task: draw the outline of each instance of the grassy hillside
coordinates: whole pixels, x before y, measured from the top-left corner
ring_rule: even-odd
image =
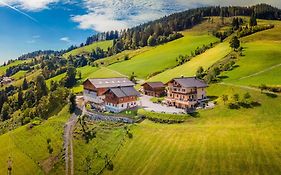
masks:
[[[228,77],[225,81],[229,83],[239,84],[244,85],[253,85],[258,86],[263,83],[269,85],[281,85],[281,80],[280,76],[278,76],[281,71],[281,40],[280,36],[281,28],[281,22],[273,21],[259,21],[262,23],[271,23],[275,24],[275,28],[265,31],[260,32],[249,36],[242,39],[242,45],[245,49],[244,54],[237,63],[240,66],[234,70],[230,72],[223,74]]]
[[[133,134],[134,138],[126,143],[113,160],[114,168],[114,172],[106,171],[106,174],[250,174],[280,174],[281,170],[280,166],[281,162],[280,155],[281,149],[279,146],[281,143],[280,130],[281,118],[280,116],[281,110],[280,106],[281,98],[271,98],[259,92],[251,91],[252,99],[261,103],[261,106],[250,109],[229,110],[219,99],[219,105],[213,110],[200,111],[200,117],[183,124],[171,125],[156,124],[148,121],[136,125],[133,130]],[[218,85],[213,85],[208,90],[208,95],[215,96],[220,96],[224,94],[232,95],[237,92],[241,95],[248,91],[242,89]]]
[[[64,108],[58,115],[51,118],[40,125],[32,128],[28,128],[28,126],[23,126],[17,129],[6,134],[0,136],[0,172],[7,172],[7,161],[10,156],[12,161],[13,174],[24,175],[37,174],[41,174],[50,173],[55,163],[61,161],[62,157],[62,148],[63,142],[62,137],[63,131],[63,127],[65,123],[69,117],[68,108]],[[51,140],[51,145],[54,151],[51,155],[48,153],[47,144],[47,140],[49,137]],[[58,174],[64,174],[63,170],[57,169]]]
[[[113,40],[109,40],[105,41],[102,41],[96,42],[90,45],[75,49],[69,52],[64,54],[63,56],[66,58],[67,58],[71,55],[74,56],[86,53],[89,53],[96,49],[98,47],[104,50],[107,50],[107,48],[112,46],[113,42]]]
[[[125,132],[123,124],[119,123],[115,124],[116,123],[93,122],[95,123],[89,123],[87,127],[94,128],[97,136],[88,143],[81,137],[81,126],[77,124],[75,131],[74,148],[75,170],[75,174],[82,175],[86,174],[87,170],[87,161],[90,166],[89,174],[95,174],[99,172],[104,167],[105,163],[104,159],[105,155],[112,157],[120,145],[126,137]]]
[[[18,72],[11,77],[16,80],[17,80],[22,78],[26,75],[27,71],[20,71]]]
[[[84,67],[77,68],[77,71],[80,71],[82,76],[81,75],[81,80],[79,80],[77,86],[72,89],[75,93],[78,93],[83,91],[83,88],[81,84],[87,79],[90,78],[102,78],[119,77],[123,77],[125,76],[117,72],[104,67],[99,68],[90,66],[86,66]],[[58,82],[66,76],[66,73],[64,73],[47,80],[46,83],[49,88],[51,81],[56,81]]]
[[[159,74],[149,79],[148,81],[162,81],[166,83],[170,80],[175,77],[186,76],[193,76],[195,75],[198,68],[198,67],[202,66],[205,70],[207,69],[215,63],[226,56],[226,55],[230,53],[231,50],[227,41],[223,43],[219,44],[213,48],[212,48],[208,50],[204,53],[191,59],[192,60],[182,65]]]
[[[0,66],[0,76],[1,76],[6,73],[6,70],[10,67],[14,66],[27,62],[29,62],[29,60],[17,60],[15,61],[10,64],[6,66]]]
[[[210,43],[218,41],[218,39],[213,36],[206,34],[201,34],[190,32],[184,32],[185,37],[179,39],[156,47],[142,54],[136,56],[130,60],[125,62],[113,64],[109,68],[117,71],[127,75],[131,75],[133,71],[140,78],[146,78],[150,74],[164,70],[167,68],[175,66],[177,64],[176,59],[180,54],[184,55],[189,54],[197,48]]]

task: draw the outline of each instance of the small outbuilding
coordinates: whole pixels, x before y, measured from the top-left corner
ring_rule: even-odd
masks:
[[[150,96],[159,97],[165,96],[166,92],[165,89],[165,85],[161,82],[147,82],[143,84],[142,85],[143,89],[143,93],[146,95]]]

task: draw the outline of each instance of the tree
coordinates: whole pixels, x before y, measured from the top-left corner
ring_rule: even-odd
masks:
[[[69,88],[73,87],[76,83],[76,74],[77,72],[75,67],[71,66],[69,66],[67,70],[67,73],[65,78],[64,79],[64,86],[68,88]]]
[[[3,105],[1,112],[1,117],[2,121],[4,121],[10,118],[10,114],[9,116],[10,112],[10,107],[8,103],[6,101]]]
[[[202,79],[204,75],[204,69],[201,65],[197,70],[196,73],[196,77],[200,79]]]
[[[45,82],[45,78],[41,75],[37,76],[35,84],[36,90],[36,96],[38,102],[43,96],[49,95],[48,94],[48,90],[47,86]]]
[[[148,39],[147,43],[148,43],[149,46],[155,46],[156,44],[156,39],[154,35],[151,35]]]
[[[239,93],[238,95],[237,93],[233,95],[233,98],[235,102],[238,102],[240,97],[239,98]]]
[[[24,103],[23,94],[21,88],[19,88],[18,93],[18,107],[20,108],[23,104]]]
[[[28,88],[28,83],[25,77],[23,81],[22,88],[23,90],[27,90]]]
[[[71,93],[69,97],[69,109],[70,113],[73,113],[75,111],[76,107],[76,95]]]
[[[136,80],[136,76],[134,72],[132,72],[131,77],[130,75],[129,80],[135,83],[138,82]]]
[[[250,18],[249,25],[250,27],[255,26],[257,25],[256,14],[254,13],[253,12]]]
[[[247,104],[248,102],[251,97],[250,93],[248,92],[244,94],[244,99]]]
[[[52,80],[51,79],[50,86],[50,91],[52,91],[52,92],[56,90],[57,90],[58,86],[59,86],[57,82]]]
[[[224,103],[224,106],[228,100],[228,95],[224,95],[223,94],[222,99]]]
[[[237,36],[234,36],[230,42],[230,47],[234,49],[235,50],[239,48],[240,46],[240,41]]]

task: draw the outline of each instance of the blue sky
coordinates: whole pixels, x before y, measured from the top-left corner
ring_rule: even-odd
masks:
[[[233,0],[155,0],[0,0],[0,64],[5,60],[18,58],[21,54],[41,49],[41,50],[52,49],[57,50],[66,48],[73,44],[79,44],[85,41],[87,37],[97,32],[127,28],[176,12],[200,6],[213,5],[252,5],[258,3],[265,2],[281,8],[281,0],[245,0],[241,1]]]

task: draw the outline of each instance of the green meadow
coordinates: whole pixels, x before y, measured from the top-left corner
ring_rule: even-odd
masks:
[[[242,39],[242,45],[244,48],[243,55],[245,56],[240,57],[237,63],[238,67],[231,71],[223,74],[224,76],[228,77],[225,82],[237,84],[242,85],[251,85],[258,86],[262,84],[271,85],[281,85],[281,79],[279,75],[281,71],[281,40],[280,36],[281,28],[281,22],[271,21],[260,21],[266,23],[272,23],[276,26],[272,29],[260,32],[249,36]]]
[[[57,168],[54,170],[51,169],[58,164],[60,164],[62,160],[63,142],[62,138],[64,125],[70,115],[68,112],[68,108],[65,107],[61,112],[39,125],[31,128],[27,125],[19,128],[0,136],[0,174],[6,174],[8,166],[7,162],[11,156],[12,164],[12,174],[19,175],[42,174],[54,173],[55,174],[63,174],[64,172],[63,168]],[[47,139],[51,139],[51,145],[53,149],[53,153],[49,154],[47,147]]]
[[[17,80],[22,78],[26,75],[27,71],[20,71],[18,72],[11,77],[16,80]]]
[[[91,52],[97,48],[98,47],[104,50],[107,50],[109,46],[110,47],[111,47],[113,43],[113,40],[106,40],[108,41],[103,41],[95,42],[92,44],[79,48],[73,50],[63,55],[66,59],[67,58],[71,55],[74,56],[82,54],[86,54]]]
[[[28,62],[28,60],[17,60],[8,65],[4,66],[0,66],[0,76],[4,75],[7,69],[13,66],[14,66],[25,63],[26,62]]]
[[[249,91],[253,100],[259,102],[261,106],[248,109],[231,110],[226,107],[220,99],[221,95],[226,94],[231,96],[235,93],[239,93],[241,97],[247,90],[220,85],[212,85],[208,90],[208,95],[218,97],[218,104],[214,109],[199,111],[200,116],[182,124],[169,125],[153,123],[147,120],[134,126],[132,130],[133,134],[133,139],[128,141],[117,154],[113,159],[114,171],[106,171],[105,174],[191,174],[215,174],[246,174],[250,175],[263,174],[281,174],[281,162],[280,155],[281,149],[279,146],[281,143],[280,131],[281,117],[280,115],[281,111],[280,105],[281,97],[275,98],[269,97],[256,91]]]
[[[111,65],[109,68],[117,71],[122,73],[126,75],[131,75],[133,71],[138,78],[145,78],[149,75],[166,69],[177,65],[176,58],[180,55],[190,55],[191,51],[194,51],[198,47],[212,43],[218,41],[218,39],[211,35],[205,34],[200,34],[192,32],[184,32],[184,37],[168,43],[152,48],[152,49],[134,57],[131,60]]]
[[[218,61],[222,59],[226,56],[231,52],[231,50],[228,43],[224,42],[217,45],[215,47],[208,50],[204,53],[197,56],[193,58],[188,62],[182,65],[166,71],[155,76],[147,80],[148,81],[161,81],[165,83],[175,77],[186,76],[195,76],[197,69],[201,66],[206,70]]]

